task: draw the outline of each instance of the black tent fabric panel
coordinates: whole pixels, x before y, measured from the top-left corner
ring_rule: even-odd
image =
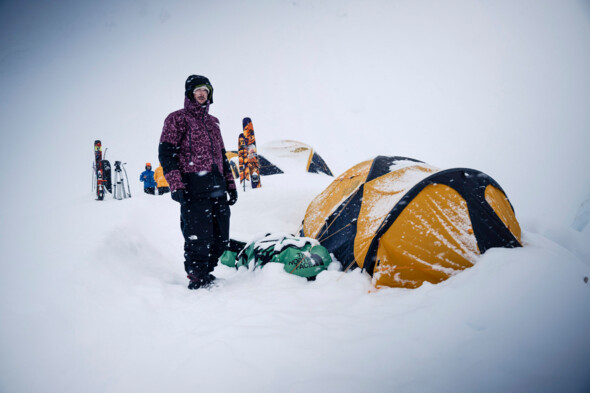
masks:
[[[368,176],[365,182],[369,182],[392,171],[391,169],[392,165],[394,165],[396,161],[410,161],[418,163],[422,163],[423,162],[415,159],[398,156],[392,156],[394,157],[386,156],[377,156],[374,160]]]
[[[446,181],[446,184],[456,189],[463,197],[466,201],[469,209],[470,218],[480,251],[482,254],[487,250],[494,247],[501,247],[512,248],[522,246],[498,216],[485,199],[485,190],[488,184],[491,184],[505,194],[504,190],[490,177],[480,172],[473,170],[460,168],[453,170],[453,169],[441,172],[435,181],[438,182]]]
[[[329,217],[316,238],[320,241],[321,245],[327,248],[343,264],[343,268],[347,269],[352,262],[352,268],[358,267],[355,261],[354,252],[354,242],[349,239],[354,239],[356,235],[358,218],[361,207],[363,191],[363,186],[348,199],[342,203],[334,213]]]
[[[283,171],[264,157],[265,156],[258,155],[259,167],[260,175],[265,176],[266,176],[285,173]]]
[[[308,172],[313,173],[324,173],[328,175],[333,177],[333,174],[323,159],[317,153],[313,152],[313,154],[309,164]]]

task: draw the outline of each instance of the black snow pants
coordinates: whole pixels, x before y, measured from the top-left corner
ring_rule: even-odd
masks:
[[[188,275],[197,278],[204,278],[213,271],[223,251],[228,248],[229,242],[230,209],[224,193],[222,198],[204,198],[192,200],[188,203],[181,205],[181,228],[185,241],[184,245],[185,269]]]

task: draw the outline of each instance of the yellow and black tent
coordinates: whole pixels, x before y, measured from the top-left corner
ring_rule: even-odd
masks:
[[[322,173],[329,176],[333,176],[332,172],[322,157],[310,146],[301,142],[290,140],[277,140],[266,143],[258,149],[258,155],[260,175],[267,176],[292,172],[298,172],[303,171],[311,173]],[[227,151],[226,155],[234,172],[234,177],[239,178],[239,160],[237,151]]]
[[[291,169],[297,171],[303,170],[310,173],[322,173],[332,177],[333,174],[323,158],[310,146],[302,142],[291,140],[275,140],[262,145],[260,150],[264,153],[264,155],[272,161],[288,171]]]
[[[480,254],[493,247],[517,247],[521,245],[520,228],[511,204],[501,187],[489,176],[473,169],[461,168],[442,170],[411,158],[378,156],[374,159],[359,163],[339,176],[309,204],[303,223],[302,236],[317,238],[347,268],[360,266],[371,275],[375,286],[416,288],[424,282],[437,283],[474,264]]]
[[[260,175],[264,176],[268,176],[276,174],[280,174],[284,173],[281,169],[260,154],[257,154],[258,159],[259,163],[259,167]],[[237,151],[229,151],[225,153],[230,165],[234,178],[239,179],[239,159]]]

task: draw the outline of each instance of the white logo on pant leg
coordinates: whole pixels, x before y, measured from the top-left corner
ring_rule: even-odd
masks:
[[[189,240],[196,240],[199,238],[195,235],[191,235],[190,237],[189,235]]]

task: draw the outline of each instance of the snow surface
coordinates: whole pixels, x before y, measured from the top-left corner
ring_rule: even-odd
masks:
[[[580,232],[584,231],[587,227],[590,220],[590,200],[587,200],[579,207],[578,212],[571,226],[574,229]]]
[[[590,283],[590,231],[570,228],[580,205],[590,197],[590,133],[590,4],[586,0],[476,2],[320,0],[158,2],[154,0],[23,2],[0,2],[0,130],[4,141],[0,159],[0,254],[0,392],[365,392],[590,392]],[[439,168],[470,167],[492,176],[507,192],[523,228],[524,248],[488,250],[475,266],[438,285],[425,285],[415,290],[389,289],[374,291],[367,276],[359,270],[344,274],[332,267],[313,282],[285,273],[279,264],[252,271],[217,267],[221,285],[211,290],[188,291],[183,270],[178,206],[170,198],[144,195],[137,177],[146,162],[157,161],[157,145],[165,115],[181,107],[184,80],[191,72],[209,76],[216,90],[211,112],[220,119],[226,147],[234,149],[244,116],[252,117],[259,142],[281,139],[300,140],[317,150],[336,175],[359,162],[381,154],[411,157]],[[232,213],[232,238],[247,241],[269,232],[296,232],[310,201],[333,180],[326,176],[292,172],[282,176],[262,177],[263,189],[242,191]],[[102,139],[109,159],[127,162],[132,199],[95,202],[90,192],[93,140]]]

